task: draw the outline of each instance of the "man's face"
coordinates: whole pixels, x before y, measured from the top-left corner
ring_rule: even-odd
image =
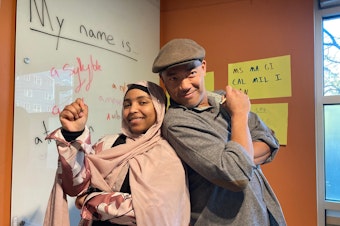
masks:
[[[160,76],[171,98],[177,103],[185,106],[191,108],[198,106],[202,106],[208,104],[205,89],[204,81],[204,77],[206,73],[206,62],[207,61],[203,60],[201,65],[195,68],[188,68],[188,65],[181,65],[169,68],[161,73]]]

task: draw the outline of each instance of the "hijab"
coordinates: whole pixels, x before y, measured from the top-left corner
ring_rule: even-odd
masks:
[[[177,226],[188,225],[190,217],[189,197],[185,173],[182,163],[171,146],[161,135],[161,128],[165,113],[166,107],[166,97],[162,88],[154,83],[145,81],[142,81],[136,84],[145,87],[150,95],[157,115],[156,122],[143,134],[134,134],[130,131],[126,122],[122,119],[122,133],[127,136],[126,144],[123,144],[110,148],[95,155],[90,155],[86,158],[89,162],[91,173],[91,185],[102,190],[107,192],[114,191],[119,191],[128,169],[132,198],[132,202],[136,217],[137,224],[141,226]],[[134,84],[130,84],[127,91],[131,88]]]

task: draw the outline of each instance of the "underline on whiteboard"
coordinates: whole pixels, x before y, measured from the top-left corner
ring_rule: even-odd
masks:
[[[33,31],[39,32],[47,35],[55,37],[60,38],[67,40],[76,42],[86,45],[101,49],[117,54],[128,58],[132,60],[136,61],[138,60],[129,56],[116,51],[111,50],[106,48],[95,45],[85,42],[69,38],[61,36],[56,35],[39,30],[33,28],[29,28]]]

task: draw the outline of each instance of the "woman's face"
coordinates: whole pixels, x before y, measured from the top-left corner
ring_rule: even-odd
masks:
[[[147,93],[139,89],[131,89],[126,93],[123,104],[123,118],[128,126],[130,131],[135,134],[142,134],[146,132],[156,121],[157,115],[156,117],[156,112],[151,99],[151,96]]]

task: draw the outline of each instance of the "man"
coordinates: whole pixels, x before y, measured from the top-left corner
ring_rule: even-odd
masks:
[[[174,39],[162,47],[154,62],[152,71],[159,74],[170,96],[170,106],[164,120],[162,132],[165,137],[175,149],[177,153],[187,166],[191,204],[191,225],[200,226],[211,226],[232,225],[239,226],[254,225],[263,226],[286,225],[284,217],[279,203],[267,180],[261,171],[260,164],[271,162],[280,147],[272,131],[261,121],[259,117],[250,111],[250,102],[248,96],[240,91],[227,86],[223,96],[205,90],[204,78],[206,74],[205,49],[191,39]]]

